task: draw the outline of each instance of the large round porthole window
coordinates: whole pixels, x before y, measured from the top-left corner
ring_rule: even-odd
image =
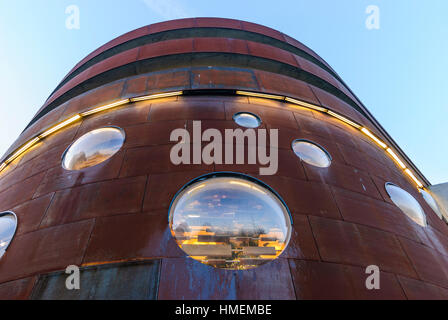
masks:
[[[65,169],[70,170],[80,170],[97,165],[107,160],[120,150],[125,140],[125,135],[122,129],[114,127],[105,127],[91,131],[81,137],[72,144],[66,151],[64,155],[62,164]]]
[[[292,142],[292,148],[295,154],[304,162],[313,166],[323,168],[328,168],[331,164],[331,157],[329,153],[322,147],[310,141],[298,139]]]
[[[217,268],[241,270],[254,268],[277,258],[284,250],[289,242],[291,231],[291,219],[287,207],[275,192],[258,180],[244,175],[229,173],[219,173],[204,176],[195,180],[182,189],[176,196],[170,207],[170,226],[172,234],[180,248],[191,257],[200,262]]]
[[[236,113],[233,117],[234,120],[239,126],[247,128],[258,128],[261,124],[262,123],[260,118],[256,115],[252,113],[246,112],[239,112],[241,113]]]
[[[426,202],[431,208],[437,214],[440,219],[442,219],[442,214],[436,202],[429,192],[426,191],[422,189],[420,189],[420,193],[421,193],[423,197]]]
[[[426,217],[424,212],[417,200],[410,194],[406,191],[395,185],[391,183],[386,183],[386,189],[391,199],[397,207],[411,219],[416,223],[422,226],[426,227]]]
[[[17,226],[17,219],[15,214],[11,212],[2,212],[0,215],[0,258],[3,256],[15,234]]]

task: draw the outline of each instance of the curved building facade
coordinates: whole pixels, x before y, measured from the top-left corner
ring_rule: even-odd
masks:
[[[0,287],[0,299],[419,299],[448,299],[448,228],[434,206],[427,205],[429,183],[331,67],[313,51],[291,37],[266,27],[242,21],[210,18],[197,18],[164,22],[137,29],[105,44],[76,65],[57,87],[0,162]],[[277,171],[265,175],[259,170],[267,164],[258,157],[256,161],[207,161],[195,158],[195,150],[207,148],[207,138],[199,142],[173,139],[173,132],[189,133],[191,138],[208,130],[225,137],[226,130],[248,129],[267,132],[265,150],[278,155]],[[65,269],[72,265],[81,269],[81,290],[67,290]],[[374,265],[380,270],[380,289],[368,289],[366,267]],[[190,163],[173,161],[172,153],[175,146],[191,150]],[[231,144],[230,150],[261,148],[246,139]],[[228,142],[220,141],[224,153]]]

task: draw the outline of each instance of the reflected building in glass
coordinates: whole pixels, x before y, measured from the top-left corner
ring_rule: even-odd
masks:
[[[434,188],[333,69],[315,52],[290,36],[267,27],[243,21],[211,18],[193,18],[152,24],[125,34],[100,47],[74,66],[53,92],[0,161],[0,299],[411,299],[448,297],[448,231],[443,195],[445,188]],[[189,164],[175,164],[171,158],[172,149],[180,143],[171,137],[177,129],[186,130],[191,138],[196,135],[194,121],[201,121],[202,132],[224,137],[227,130],[253,130],[256,138],[265,130],[268,138],[263,150],[248,138],[230,141],[232,156],[226,159],[229,142],[223,139],[211,153],[214,163],[203,161],[197,149],[206,150],[210,139],[199,146],[192,141],[183,140]],[[81,290],[67,291],[65,270],[70,264],[81,267]],[[365,267],[376,264],[381,272],[381,290],[367,290]],[[277,155],[279,169],[272,175],[261,175],[260,168],[266,167],[265,150]],[[249,150],[257,151],[256,161],[249,161]],[[244,150],[244,161],[239,161],[237,150]],[[278,131],[278,142],[270,133]],[[344,54],[344,47],[334,49]]]
[[[217,268],[241,270],[251,269],[277,258],[284,250],[290,238],[291,228],[291,217],[284,203],[267,186],[263,186],[261,182],[239,174],[220,173],[200,177],[198,182],[190,184],[176,196],[170,211],[170,227],[175,240],[188,256],[203,263]]]

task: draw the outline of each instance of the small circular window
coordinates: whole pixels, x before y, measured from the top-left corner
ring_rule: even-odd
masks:
[[[17,219],[15,214],[11,212],[2,212],[4,213],[0,213],[0,258],[3,256],[15,234],[17,226]]]
[[[234,120],[239,126],[247,128],[258,128],[261,124],[262,123],[260,118],[256,115],[248,112],[239,112],[241,113],[236,113],[233,117]]]
[[[442,219],[442,215],[438,206],[436,202],[429,192],[426,191],[422,189],[420,189],[420,193],[421,193],[423,197],[426,202],[433,210],[438,216],[441,220]]]
[[[240,270],[251,269],[275,259],[283,252],[289,242],[291,231],[291,219],[287,207],[275,192],[258,180],[241,174],[225,173],[216,173],[198,178],[186,186],[177,194],[170,207],[170,226],[172,234],[180,248],[192,258],[202,263],[218,268]]]
[[[107,160],[120,150],[125,140],[125,134],[121,129],[114,127],[106,127],[91,131],[81,137],[72,144],[66,151],[64,155],[62,164],[65,169],[70,170],[80,170],[97,165]]]
[[[317,144],[310,141],[298,139],[292,142],[292,148],[295,154],[303,161],[308,164],[318,167],[322,168],[326,168],[330,166],[332,159],[329,153],[323,148]]]
[[[426,217],[424,212],[417,200],[410,194],[406,191],[395,185],[391,183],[386,183],[385,188],[391,199],[397,207],[411,219],[416,223],[424,227],[426,226]]]

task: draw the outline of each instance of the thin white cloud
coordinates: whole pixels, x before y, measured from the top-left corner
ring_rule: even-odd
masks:
[[[163,18],[168,20],[181,18],[192,17],[192,15],[190,11],[182,5],[179,1],[175,0],[143,0],[147,7],[155,13]]]

